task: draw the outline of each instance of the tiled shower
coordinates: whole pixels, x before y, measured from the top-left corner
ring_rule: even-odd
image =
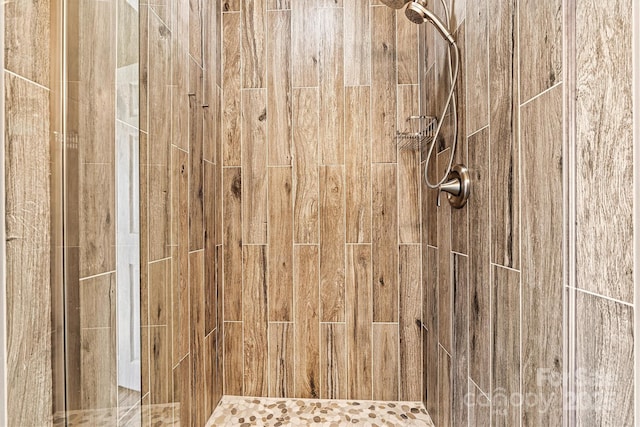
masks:
[[[449,27],[463,55],[457,84],[458,146],[454,159],[470,168],[473,192],[465,208],[454,209],[423,182],[427,147],[400,147],[395,133],[414,130],[410,115],[438,116],[450,87],[445,43],[429,23],[418,26],[377,0],[30,0],[3,3],[3,124],[4,294],[3,425],[183,425],[204,426],[223,396],[423,403],[435,426],[542,425],[634,425],[635,399],[634,297],[638,280],[634,272],[634,141],[633,75],[640,28],[632,19],[638,8],[631,0],[445,0],[451,12]],[[433,179],[444,172],[452,149],[453,111],[447,111],[430,170]],[[446,13],[440,0],[428,0],[427,6],[442,18]]]

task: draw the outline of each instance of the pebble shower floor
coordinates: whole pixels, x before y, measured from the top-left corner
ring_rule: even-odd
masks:
[[[397,426],[434,426],[426,410],[421,402],[392,402],[370,401],[333,400],[260,398],[224,396],[209,420],[206,427],[221,426],[239,426],[243,427],[256,426],[319,426],[336,427],[350,425],[378,427]]]

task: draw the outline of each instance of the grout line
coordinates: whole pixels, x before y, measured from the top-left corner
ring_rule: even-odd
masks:
[[[583,289],[575,287],[569,286],[566,287],[570,290],[576,291],[579,293],[583,293],[588,295],[606,300],[629,307],[634,308],[633,303],[625,302],[617,299],[602,295]]]
[[[528,104],[543,96],[554,89],[561,85],[562,85],[563,81],[561,80],[560,80],[550,87],[544,90],[536,95],[525,101],[520,104],[519,107],[523,107]]]
[[[489,125],[488,124],[472,132],[466,136],[467,139],[474,136],[475,135],[487,129],[489,129]]]
[[[493,329],[492,325],[493,319],[493,310],[492,306],[493,300],[493,269],[491,266],[493,246],[492,241],[492,210],[491,206],[492,198],[492,192],[491,185],[489,185],[487,207],[488,205],[488,241],[489,267],[488,272],[489,280],[488,287],[489,315],[488,324],[484,324],[486,329],[488,326],[489,339],[488,348],[484,348],[488,353],[489,366],[483,367],[489,370],[488,386],[489,388],[487,397],[488,397],[490,404],[489,412],[490,424],[494,421],[492,397],[493,375]],[[487,75],[487,124],[485,128],[488,129],[488,135],[486,147],[483,147],[486,151],[488,166],[487,176],[492,177],[491,146],[492,139],[491,134],[491,70],[489,56],[491,45],[491,35],[488,22],[487,23],[486,31]],[[485,3],[485,16],[490,17],[488,3]]]
[[[640,8],[636,2],[632,2],[632,9],[632,35],[632,67],[633,73],[632,82],[633,116],[633,197],[633,250],[634,308],[638,305],[640,288],[640,280],[638,272],[640,268],[640,205],[638,201],[640,192],[640,119],[638,115],[638,109],[640,105],[640,16]],[[640,356],[638,352],[640,341],[637,331],[640,330],[640,320],[638,316],[638,312],[634,309],[633,334],[634,338],[634,384],[636,388],[640,383]],[[640,398],[636,389],[634,396],[634,420],[640,419]]]
[[[491,402],[491,400],[487,394],[483,391],[473,379],[469,376],[468,378],[468,382],[469,380],[481,394]]]
[[[100,277],[105,276],[116,273],[116,270],[111,270],[113,271],[110,271],[93,275],[85,277],[79,279],[80,282]]]
[[[492,262],[490,264],[491,267],[497,267],[502,269],[519,273],[522,271],[514,268],[503,266],[503,265]]]
[[[518,255],[520,272],[523,270],[523,264],[527,264],[522,255],[522,244],[523,240],[522,229],[522,205],[523,182],[522,173],[522,135],[521,116],[522,106],[527,103],[521,103],[521,89],[520,57],[521,53],[520,44],[520,3],[515,6],[516,31],[515,38],[517,45],[517,50],[514,56],[517,60],[517,64],[512,66],[517,68],[517,102],[519,105],[517,108],[517,141],[515,142],[518,152],[518,165],[517,169],[518,173],[517,179],[518,185]],[[518,296],[519,300],[518,327],[518,384],[518,393],[522,397],[523,383],[523,360],[522,356],[523,318],[523,286],[524,274],[518,273]],[[523,405],[518,405],[517,409],[519,417],[519,425],[522,426],[523,413],[524,413]]]
[[[50,92],[50,89],[45,86],[34,81],[26,78],[21,75],[11,71],[5,68],[4,71],[5,73],[35,86],[48,92]]]

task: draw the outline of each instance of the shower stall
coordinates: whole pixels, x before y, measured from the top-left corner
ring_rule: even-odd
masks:
[[[312,425],[326,423],[418,425],[633,425],[636,405],[634,314],[638,276],[635,272],[633,187],[635,142],[632,75],[640,31],[631,18],[639,9],[631,1],[519,0],[23,0],[1,5],[2,110],[0,268],[2,273],[0,425],[15,426]]]

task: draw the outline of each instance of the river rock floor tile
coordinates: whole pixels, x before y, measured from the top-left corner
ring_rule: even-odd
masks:
[[[393,402],[371,401],[334,400],[257,398],[232,396],[224,396],[207,423],[207,427],[230,426],[248,427],[253,426],[325,426],[329,427],[352,426],[376,426],[380,427],[397,426],[434,426],[426,410],[421,402]]]

